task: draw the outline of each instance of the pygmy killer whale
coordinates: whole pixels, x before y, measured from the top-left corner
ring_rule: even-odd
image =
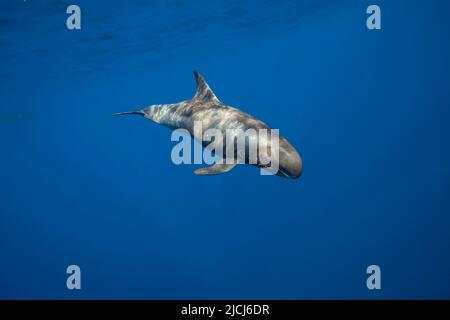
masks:
[[[182,128],[187,130],[193,137],[199,141],[206,147],[211,142],[206,142],[194,130],[194,123],[201,123],[203,129],[217,129],[223,132],[228,129],[241,129],[244,131],[251,128],[257,130],[261,129],[272,130],[269,126],[252,116],[237,109],[223,103],[218,99],[205,80],[198,72],[194,71],[197,84],[197,90],[195,96],[191,99],[172,104],[163,104],[151,105],[140,110],[116,113],[113,115],[123,115],[136,114],[141,115],[150,120],[168,127],[172,130]],[[296,150],[285,138],[278,134],[278,171],[273,173],[283,177],[295,179],[301,176],[303,166],[301,158]],[[248,161],[248,157],[239,157],[240,152],[235,149],[235,155],[236,161],[233,163],[216,163],[209,167],[198,169],[193,172],[198,175],[204,175],[219,174],[227,172],[233,169],[237,163],[245,163],[254,165],[261,168],[268,167],[258,160],[256,163]],[[225,141],[226,134],[224,132],[223,136]],[[221,145],[225,146],[225,142]]]

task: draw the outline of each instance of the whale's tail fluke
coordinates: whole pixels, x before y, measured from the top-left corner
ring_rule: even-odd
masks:
[[[112,115],[116,116],[117,115],[130,115],[132,114],[145,115],[143,111],[129,111],[125,112],[120,112],[112,114]]]

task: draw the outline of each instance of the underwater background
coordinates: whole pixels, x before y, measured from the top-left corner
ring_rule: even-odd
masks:
[[[1,0],[0,5],[0,293],[1,299],[251,299],[365,299],[450,298],[450,30],[448,1],[364,1],[360,0],[224,1],[113,1]],[[140,117],[111,117],[114,112],[133,110],[152,104],[177,102],[193,97],[196,86],[192,71],[200,71],[221,101],[242,109],[279,130],[301,153],[305,168],[299,180],[261,175],[254,166],[240,166],[220,176],[196,176],[191,172],[201,166],[172,164],[170,130]],[[72,3],[81,6],[81,30],[66,29],[66,7]],[[368,30],[366,9],[371,3],[381,6],[382,30]],[[81,290],[66,289],[66,268],[73,263],[81,267]],[[373,264],[381,266],[381,290],[366,289],[366,268]]]

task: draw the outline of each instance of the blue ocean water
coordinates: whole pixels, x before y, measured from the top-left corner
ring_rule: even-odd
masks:
[[[450,298],[450,147],[450,87],[450,27],[447,21],[449,1],[376,0],[382,11],[382,30],[368,31],[366,9],[373,1],[346,0],[238,1],[114,1],[2,0],[0,10],[0,298],[63,299],[119,298],[130,299],[241,299]],[[241,166],[222,176],[198,177],[191,172],[199,166],[172,164],[170,154],[175,143],[170,141],[170,130],[139,117],[111,117],[111,113],[136,109],[151,104],[177,102],[192,97],[196,89],[192,69],[201,72],[221,100],[254,115],[277,129],[299,150],[304,162],[304,172],[299,181],[261,175],[255,167]],[[66,268],[73,263],[82,269],[82,290],[66,289]],[[69,4],[80,5],[82,29],[70,31],[66,28],[66,9]],[[366,289],[366,267],[373,264],[380,265],[382,290]]]

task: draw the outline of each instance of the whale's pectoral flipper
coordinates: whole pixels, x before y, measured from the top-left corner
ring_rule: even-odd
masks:
[[[194,71],[194,75],[196,79],[197,85],[197,90],[194,99],[202,100],[205,101],[209,101],[220,102],[219,100],[209,86],[204,78],[196,71]]]
[[[220,174],[225,173],[231,170],[237,165],[236,163],[232,164],[219,164],[218,163],[206,168],[201,168],[194,171],[195,175],[216,175]]]

